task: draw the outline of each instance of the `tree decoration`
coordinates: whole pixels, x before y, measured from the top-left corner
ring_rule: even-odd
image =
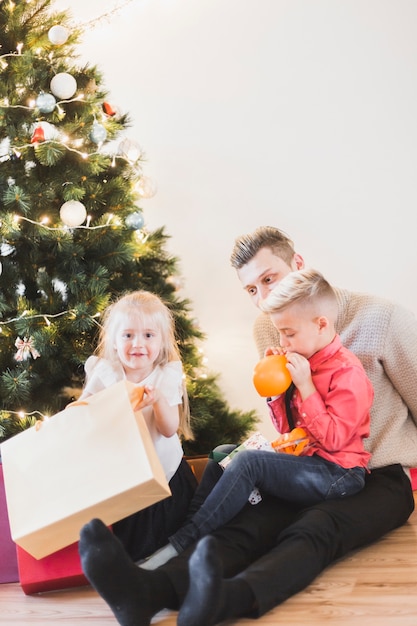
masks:
[[[87,212],[85,206],[80,202],[75,200],[71,200],[66,202],[61,206],[60,211],[60,216],[63,223],[69,227],[76,227],[81,225],[85,220],[87,216]]]
[[[59,132],[57,128],[52,123],[42,121],[35,124],[32,128],[32,136],[31,143],[38,143],[44,141],[50,141],[59,138]]]
[[[55,97],[51,94],[41,92],[37,98],[35,103],[37,107],[41,113],[50,113],[54,110],[56,105],[56,101]]]
[[[95,94],[97,91],[97,83],[95,79],[96,78],[91,78],[87,83],[84,88],[83,91],[87,94]]]
[[[39,143],[45,141],[45,135],[44,130],[41,125],[37,125],[39,126],[36,126],[33,132],[33,134],[31,138],[31,143]]]
[[[10,159],[10,150],[11,144],[9,136],[4,138],[0,140],[0,163],[1,163]]]
[[[112,105],[107,102],[103,102],[103,103],[102,107],[105,114],[111,117],[116,115],[117,111]]]
[[[77,89],[77,83],[74,77],[70,73],[62,72],[55,75],[52,79],[50,83],[50,88],[53,94],[58,98],[63,100],[71,98],[76,93]]]
[[[48,32],[48,38],[51,43],[55,45],[63,45],[67,40],[69,36],[69,32],[68,29],[60,25],[55,25],[50,28]]]
[[[107,132],[104,126],[94,121],[92,130],[90,134],[90,138],[94,143],[99,144],[100,144],[105,141],[105,140],[107,136]]]
[[[138,211],[137,211],[133,213],[132,213],[126,217],[125,221],[125,225],[129,228],[133,230],[139,230],[143,227],[144,223],[144,218],[142,212]]]
[[[132,163],[134,163],[139,160],[142,155],[142,149],[138,143],[127,138],[125,138],[119,145],[118,150],[118,154],[125,157],[127,159]]]
[[[34,345],[34,341],[33,337],[26,338],[25,336],[23,340],[19,337],[16,338],[15,345],[17,351],[14,357],[16,361],[20,362],[27,360],[31,355],[33,359],[38,359],[41,355],[37,350]]]
[[[140,196],[145,199],[148,199],[152,197],[156,194],[156,186],[154,182],[151,178],[145,176],[141,176],[136,188]]]

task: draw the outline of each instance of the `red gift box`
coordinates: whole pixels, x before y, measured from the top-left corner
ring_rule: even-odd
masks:
[[[413,490],[417,490],[417,468],[414,468],[410,470],[411,479],[412,487]]]
[[[17,550],[17,558],[20,583],[24,593],[28,595],[36,593],[86,585],[89,584],[82,571],[78,549],[78,541],[52,554],[38,560],[36,559],[19,546],[16,546]]]
[[[0,461],[0,583],[5,583],[16,582],[19,580],[16,550],[16,546],[11,537],[5,494],[5,490],[3,476],[3,468]]]

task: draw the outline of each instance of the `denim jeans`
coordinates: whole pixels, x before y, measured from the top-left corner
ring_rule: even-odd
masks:
[[[377,468],[366,474],[364,489],[350,497],[323,501],[306,509],[282,500],[267,495],[257,506],[247,505],[232,521],[212,533],[217,541],[225,579],[237,576],[247,583],[256,599],[257,608],[251,615],[245,613],[245,617],[259,617],[305,588],[327,567],[349,553],[373,542],[405,523],[414,509],[414,499],[410,481],[399,464]],[[194,549],[194,545],[160,567],[158,571],[168,577],[170,587],[174,590],[175,600],[168,608],[178,610],[189,590],[189,559]]]
[[[360,467],[345,469],[318,456],[297,456],[260,450],[243,450],[237,454],[225,470],[223,475],[198,511],[194,515],[191,521],[169,538],[169,541],[179,553],[201,537],[218,528],[232,519],[246,504],[249,496],[256,486],[262,492],[302,505],[309,506],[324,500],[339,498],[355,494],[364,487],[365,469]]]

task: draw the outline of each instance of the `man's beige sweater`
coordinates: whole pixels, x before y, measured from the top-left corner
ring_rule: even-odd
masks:
[[[369,438],[365,442],[365,446],[373,455],[369,467],[378,467],[395,463],[401,463],[406,471],[411,467],[417,467],[417,320],[413,313],[390,301],[372,295],[352,292],[335,288],[339,306],[339,312],[336,327],[344,345],[359,357],[374,387],[375,396],[371,412],[371,430]],[[265,348],[279,345],[279,336],[270,319],[266,314],[261,314],[256,320],[254,326],[254,336],[260,357],[264,357]]]

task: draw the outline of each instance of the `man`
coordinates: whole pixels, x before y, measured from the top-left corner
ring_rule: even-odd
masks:
[[[371,471],[361,492],[342,500],[330,500],[302,509],[281,500],[266,497],[256,506],[249,505],[227,525],[201,540],[197,545],[153,571],[141,570],[132,563],[116,540],[99,520],[93,520],[81,530],[80,551],[83,568],[89,580],[109,605],[122,626],[148,626],[154,614],[164,608],[179,610],[178,626],[211,626],[227,619],[243,616],[260,616],[307,586],[328,565],[349,552],[377,539],[405,522],[415,507],[407,469],[417,466],[417,321],[411,313],[382,298],[336,289],[339,311],[336,327],[344,344],[360,358],[374,387],[375,400],[371,413],[371,434],[365,445],[372,452]],[[304,262],[287,236],[276,228],[263,227],[236,240],[231,260],[245,289],[256,306],[282,278],[290,272],[304,267]],[[278,345],[278,335],[267,315],[261,314],[255,322],[254,334],[261,357],[267,347]]]

